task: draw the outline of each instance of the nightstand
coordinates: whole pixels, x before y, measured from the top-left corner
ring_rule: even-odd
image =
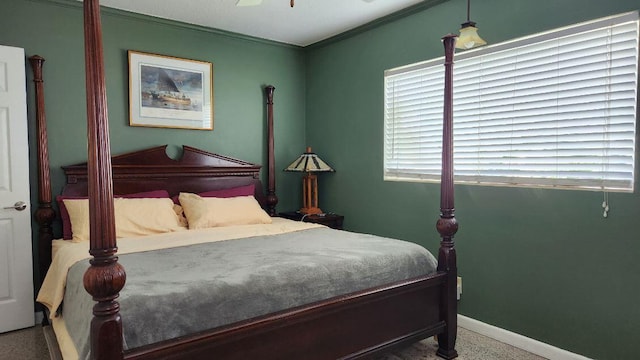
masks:
[[[292,220],[308,222],[322,224],[330,227],[334,229],[342,230],[343,224],[344,216],[330,213],[323,215],[305,215],[297,211],[293,211],[291,212],[282,212],[278,214],[278,216]]]

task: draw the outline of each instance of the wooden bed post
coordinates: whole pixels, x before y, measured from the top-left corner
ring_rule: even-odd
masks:
[[[119,309],[119,303],[115,300],[124,286],[126,277],[124,269],[118,262],[115,229],[111,159],[107,111],[107,107],[99,0],[84,0],[84,19],[88,140],[88,180],[90,231],[90,253],[93,257],[90,261],[91,265],[83,276],[84,287],[97,303],[93,309],[94,318],[91,323],[91,354],[94,359],[123,359],[122,325]]]
[[[273,107],[273,98],[275,87],[271,85],[265,86],[265,90],[267,97],[267,107],[268,115],[267,113],[268,129],[268,175],[267,206],[267,210],[270,216],[276,216],[276,204],[278,203],[278,199],[275,193],[275,164],[274,141]]]
[[[456,253],[454,245],[454,236],[458,229],[458,224],[455,218],[454,198],[453,151],[453,120],[452,97],[453,77],[452,73],[453,63],[453,58],[456,35],[449,34],[442,38],[445,50],[445,71],[444,94],[442,160],[440,218],[437,223],[437,229],[442,239],[440,245],[438,261],[438,271],[447,271],[447,276],[442,294],[441,311],[441,317],[446,323],[445,333],[438,335],[439,348],[436,354],[446,359],[452,359],[458,356],[455,347],[457,327],[457,276]]]
[[[35,212],[34,216],[39,226],[38,258],[40,282],[43,281],[47,271],[51,262],[51,246],[53,238],[53,232],[51,224],[55,217],[55,212],[52,207],[52,196],[50,178],[50,167],[48,149],[48,140],[46,122],[44,95],[43,72],[43,64],[45,59],[37,55],[29,57],[34,76],[33,80],[35,84],[36,106],[36,116],[38,176],[38,195],[39,207]]]

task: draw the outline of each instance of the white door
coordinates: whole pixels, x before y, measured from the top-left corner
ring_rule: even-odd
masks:
[[[35,322],[32,269],[31,219],[29,185],[28,141],[26,104],[25,58],[24,49],[4,46],[0,46],[0,333],[17,329],[33,326]]]

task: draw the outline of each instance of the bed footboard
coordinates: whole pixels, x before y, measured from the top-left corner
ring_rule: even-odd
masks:
[[[374,355],[443,332],[447,324],[440,319],[439,305],[446,277],[445,272],[394,284],[389,286],[372,289],[265,316],[207,332],[131,350],[125,353],[125,359],[223,359],[227,360],[262,359],[307,359],[312,360],[369,358]]]

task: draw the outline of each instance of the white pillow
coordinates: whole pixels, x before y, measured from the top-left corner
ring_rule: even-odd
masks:
[[[116,238],[129,237],[134,237],[175,231],[186,230],[185,226],[181,226],[178,215],[174,210],[173,201],[168,198],[114,198],[114,210],[116,233]],[[68,212],[73,231],[73,237],[72,241],[77,242],[89,240],[89,212],[88,199],[63,199]]]
[[[198,229],[234,225],[257,224],[270,224],[272,221],[271,217],[261,208],[259,204],[253,196],[242,196],[226,198],[202,197],[196,194],[188,193],[180,193],[179,200],[187,220],[189,229]]]

